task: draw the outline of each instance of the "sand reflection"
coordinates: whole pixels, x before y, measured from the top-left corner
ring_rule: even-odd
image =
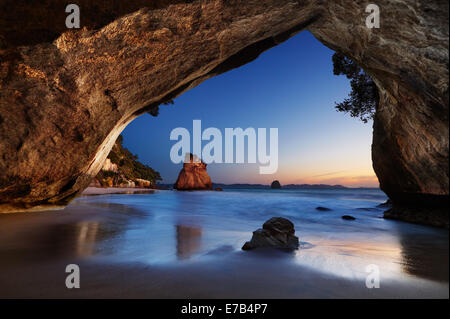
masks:
[[[78,234],[76,242],[76,256],[83,257],[90,256],[94,254],[94,247],[96,242],[99,229],[99,222],[81,222],[76,225],[78,228]]]
[[[351,241],[343,240],[318,238],[307,240],[315,246],[310,249],[300,249],[296,255],[296,260],[298,264],[341,277],[357,279],[362,279],[367,276],[366,267],[371,264],[376,264],[380,269],[381,274],[385,278],[394,278],[404,271],[401,266],[402,254],[401,246],[395,242],[368,242],[363,240],[355,239]]]
[[[401,264],[403,271],[416,277],[428,279],[441,282],[448,282],[449,278],[449,252],[448,231],[444,230],[435,233],[433,236],[425,233],[411,233],[399,230],[399,238],[402,249],[401,252]]]
[[[55,257],[88,257],[94,255],[96,245],[105,236],[101,236],[101,223],[97,221],[82,221],[79,222],[61,225],[52,225],[38,231],[29,233],[27,238],[21,238],[28,242],[28,249],[39,251],[41,255]]]
[[[202,228],[198,227],[189,226],[181,225],[176,225],[176,252],[178,259],[188,259],[194,254],[200,251],[201,247]]]

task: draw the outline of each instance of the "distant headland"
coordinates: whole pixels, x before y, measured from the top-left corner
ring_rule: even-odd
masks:
[[[379,189],[372,187],[348,187],[341,185],[314,184],[288,184],[283,186],[279,189],[356,189]],[[241,183],[231,184],[213,183],[213,189],[217,188],[228,189],[271,189],[271,184],[264,185],[266,184],[251,184]],[[162,188],[167,188],[171,189],[173,186],[173,184],[158,184],[155,186]]]

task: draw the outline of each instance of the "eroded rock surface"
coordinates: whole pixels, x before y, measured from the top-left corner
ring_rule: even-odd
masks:
[[[299,245],[299,238],[293,234],[295,234],[294,224],[287,219],[280,217],[272,217],[263,224],[263,228],[254,231],[251,240],[245,243],[242,248],[244,250],[251,250],[257,248],[271,248],[291,250],[298,249]]]
[[[212,190],[212,183],[211,179],[208,174],[206,168],[207,164],[204,163],[198,159],[198,157],[192,154],[188,154],[189,158],[189,162],[185,162],[176,182],[174,185],[174,189],[183,191],[188,190]]]
[[[18,211],[66,204],[84,189],[100,169],[116,138],[129,122],[138,116],[177,96],[207,79],[253,60],[262,52],[284,41],[303,29],[308,29],[325,45],[352,58],[370,74],[379,88],[381,100],[374,123],[374,133],[372,149],[373,164],[382,188],[392,200],[393,205],[434,205],[441,208],[448,204],[449,184],[448,153],[448,1],[379,0],[377,4],[381,10],[381,28],[369,30],[365,25],[367,2],[349,0],[327,1],[266,0],[152,1],[105,2],[98,6],[89,1],[80,1],[83,30],[65,30],[65,2],[54,0],[30,4],[8,0],[1,3],[0,30],[0,211]]]

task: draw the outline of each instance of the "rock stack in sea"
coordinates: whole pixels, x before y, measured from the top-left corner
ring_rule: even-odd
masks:
[[[281,185],[279,181],[277,180],[273,181],[271,184],[271,188],[274,189],[280,189],[281,187]]]
[[[177,181],[174,185],[174,189],[181,190],[212,190],[212,183],[211,179],[208,174],[206,168],[207,164],[202,162],[198,157],[192,154],[187,154],[189,161],[184,163],[182,169],[179,174]]]

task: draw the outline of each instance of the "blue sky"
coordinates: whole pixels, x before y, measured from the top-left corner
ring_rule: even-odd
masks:
[[[349,80],[342,76],[333,75],[331,58],[333,51],[324,46],[308,32],[304,31],[282,44],[264,53],[254,62],[211,79],[177,98],[174,105],[161,106],[159,116],[155,118],[146,114],[133,121],[123,132],[125,146],[139,156],[139,160],[160,172],[165,184],[175,182],[182,164],[172,164],[169,153],[175,142],[169,140],[170,132],[177,127],[185,127],[192,133],[192,121],[198,119],[202,121],[202,128],[216,127],[224,133],[226,127],[278,128],[279,140],[279,169],[274,175],[259,175],[259,164],[210,164],[207,171],[215,183],[260,183],[267,184],[277,178],[282,184],[295,183],[316,183],[339,184],[350,186],[379,186],[372,168],[370,151],[372,136],[372,123],[364,123],[334,109],[335,101],[342,101],[350,91]]]

